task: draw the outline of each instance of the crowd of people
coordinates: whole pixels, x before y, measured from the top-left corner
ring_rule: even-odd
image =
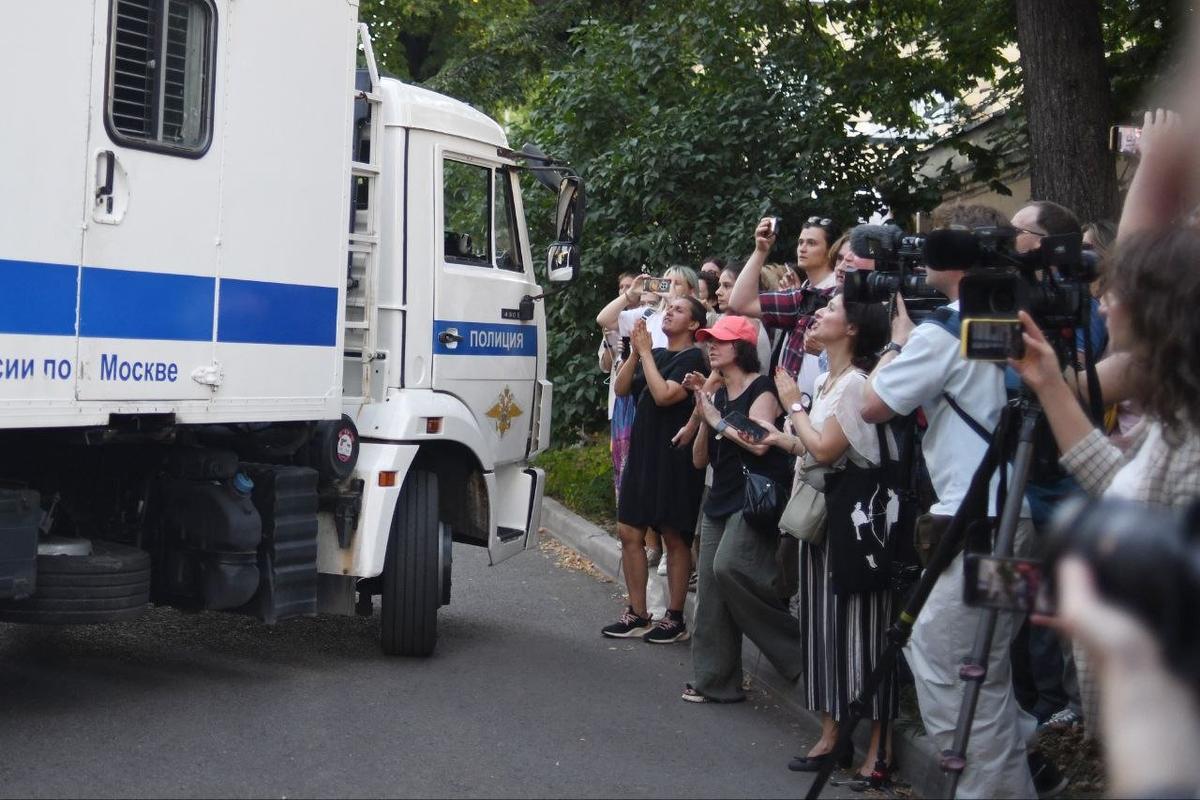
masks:
[[[1025,354],[1006,365],[962,357],[959,288],[973,264],[927,270],[925,280],[946,298],[943,307],[914,323],[900,294],[880,303],[849,299],[841,293],[847,273],[877,268],[851,232],[843,234],[833,213],[812,215],[800,227],[793,264],[769,265],[779,223],[768,216],[753,227],[754,251],[739,264],[715,257],[665,270],[660,281],[643,270],[620,275],[617,296],[598,313],[600,369],[609,374],[614,489],[628,606],[602,635],[663,644],[691,641],[692,679],[681,689],[683,701],[720,704],[745,700],[741,637],[749,638],[824,722],[819,740],[787,765],[794,771],[816,771],[832,757],[839,726],[878,660],[911,582],[899,579],[905,565],[915,575],[958,514],[1004,409],[1021,390],[1038,398],[1056,453],[1035,460],[1016,529],[1013,556],[1036,556],[1044,545],[1054,512],[1072,495],[1116,497],[1180,507],[1200,498],[1200,321],[1200,232],[1184,224],[1177,176],[1190,159],[1177,117],[1161,112],[1145,119],[1141,160],[1118,225],[1102,219],[1082,224],[1069,209],[1048,201],[1031,201],[1009,219],[987,205],[943,204],[933,213],[933,228],[1005,231],[1018,254],[1036,252],[1049,237],[1074,236],[1100,257],[1100,276],[1090,288],[1091,319],[1077,329],[1074,356],[1066,366],[1029,313],[1021,312]],[[1062,791],[1066,781],[1036,747],[1039,728],[1077,726],[1113,745],[1130,737],[1114,716],[1138,703],[1187,697],[1194,706],[1194,676],[1175,675],[1156,651],[1131,654],[1148,636],[1131,616],[1099,595],[1087,562],[1069,556],[1060,562],[1058,617],[999,613],[958,790],[963,797],[1029,797]],[[964,604],[964,561],[978,537],[936,579],[897,667],[865,707],[873,724],[871,744],[855,768],[861,779],[885,780],[894,765],[890,729],[902,685],[912,682],[926,732],[940,752],[951,749],[963,694],[960,666],[972,645],[983,610]],[[1113,787],[1142,793],[1155,784],[1147,764],[1164,764],[1159,753],[1115,773]],[[646,578],[656,565],[667,578],[668,604],[659,620],[647,609]],[[1160,772],[1157,788],[1190,792],[1200,786],[1191,763]],[[994,473],[985,518],[997,520],[1005,468]],[[896,484],[896,464],[921,477],[928,491],[904,491]],[[1161,678],[1157,692],[1128,689],[1146,670]],[[1101,389],[1104,420],[1089,415],[1089,390]],[[691,628],[682,613],[689,589],[698,592]]]

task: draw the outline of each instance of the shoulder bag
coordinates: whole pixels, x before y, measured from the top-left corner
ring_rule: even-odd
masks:
[[[826,499],[823,490],[825,477],[831,470],[817,464],[807,452],[804,457],[802,476],[798,488],[788,501],[779,522],[779,527],[782,532],[810,544],[819,545],[825,541],[827,518]]]

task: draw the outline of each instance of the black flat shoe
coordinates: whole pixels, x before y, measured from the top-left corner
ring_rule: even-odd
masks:
[[[788,767],[789,771],[802,772],[818,772],[831,757],[832,753],[827,753],[816,756],[796,756],[789,762]],[[838,766],[844,769],[850,767],[852,763],[853,752],[839,761]]]

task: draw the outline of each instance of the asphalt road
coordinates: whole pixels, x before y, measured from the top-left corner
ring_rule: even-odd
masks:
[[[0,624],[0,797],[112,796],[272,796],[796,797],[807,788],[807,778],[785,771],[786,759],[810,745],[813,735],[757,691],[749,702],[732,706],[693,705],[678,699],[691,665],[688,646],[605,640],[597,632],[622,609],[618,586],[558,565],[550,552],[528,552],[492,569],[479,549],[455,546],[454,603],[440,612],[438,650],[426,660],[387,659],[377,650],[378,619],[319,617],[266,627],[248,618],[222,614],[186,615],[160,608],[131,623],[100,627],[32,628]],[[843,789],[825,796],[859,797]]]

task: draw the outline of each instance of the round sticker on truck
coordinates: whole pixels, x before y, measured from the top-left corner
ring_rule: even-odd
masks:
[[[336,455],[339,461],[346,463],[350,462],[353,455],[355,443],[355,432],[347,428],[342,428],[338,434],[336,449]]]

